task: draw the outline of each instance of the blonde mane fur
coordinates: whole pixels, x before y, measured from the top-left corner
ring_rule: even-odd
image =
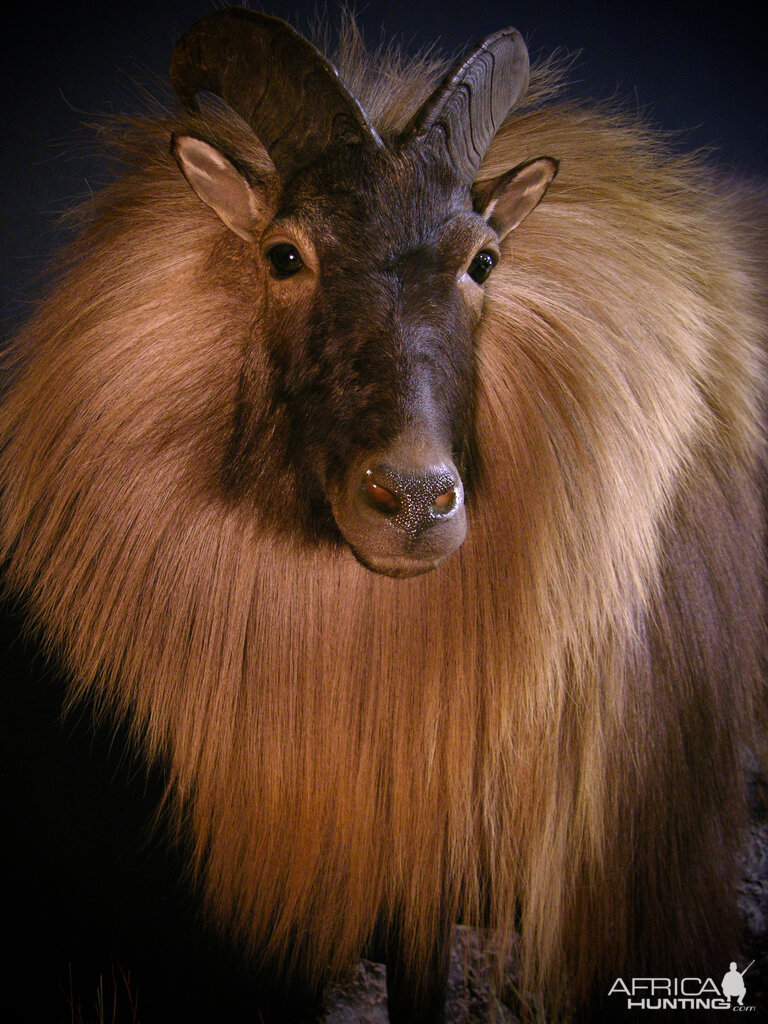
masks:
[[[479,485],[468,501],[469,537],[458,553],[429,575],[398,581],[369,573],[343,548],[310,545],[262,526],[257,502],[235,505],[220,486],[220,467],[231,427],[243,350],[259,344],[259,285],[236,238],[194,197],[167,151],[170,132],[191,124],[178,116],[134,125],[129,171],[88,210],[88,225],[67,256],[56,286],[12,349],[13,381],[0,405],[1,542],[9,589],[21,595],[47,643],[62,653],[72,675],[72,696],[129,721],[146,756],[167,761],[179,824],[194,839],[194,869],[209,915],[251,953],[318,977],[344,971],[380,920],[399,922],[414,964],[424,961],[442,915],[487,926],[498,938],[502,961],[518,931],[524,986],[587,991],[603,951],[590,938],[610,921],[616,963],[630,956],[633,852],[670,808],[651,809],[656,781],[691,758],[668,707],[723,702],[706,672],[700,693],[679,698],[669,680],[647,693],[649,633],[663,630],[669,541],[688,496],[711,484],[728,507],[731,487],[755,521],[761,516],[754,482],[761,449],[764,321],[754,292],[746,226],[697,162],[671,158],[641,126],[618,115],[556,103],[515,113],[496,137],[479,174],[488,179],[542,152],[560,159],[560,174],[541,207],[509,238],[489,288],[477,344]],[[440,66],[368,58],[353,46],[340,69],[383,135],[399,127],[432,87]],[[733,709],[720,740],[729,750],[757,713],[755,659],[730,680]],[[249,139],[241,124],[210,121],[248,163]],[[731,567],[746,592],[759,587],[758,569]],[[720,566],[718,552],[703,550],[704,565]],[[724,594],[723,618],[739,614]]]

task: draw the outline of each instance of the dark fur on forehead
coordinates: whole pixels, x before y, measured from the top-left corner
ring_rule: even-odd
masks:
[[[390,253],[394,259],[404,251],[431,242],[446,220],[457,213],[472,210],[471,194],[468,187],[459,180],[449,164],[429,151],[406,149],[399,152],[347,146],[335,149],[289,183],[284,193],[283,207],[319,220],[316,227],[326,226],[319,221],[330,222],[338,234],[348,228],[349,240],[363,236],[367,245],[373,245],[375,253]]]

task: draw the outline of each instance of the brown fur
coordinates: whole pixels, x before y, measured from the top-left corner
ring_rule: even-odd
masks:
[[[310,545],[260,529],[257,509],[229,502],[220,483],[244,349],[259,337],[259,294],[241,245],[193,195],[168,154],[169,132],[194,129],[187,120],[155,119],[134,129],[132,171],[97,200],[54,290],[14,346],[15,379],[0,407],[2,542],[11,589],[23,593],[48,642],[63,651],[82,695],[103,712],[128,717],[147,756],[168,758],[179,819],[194,837],[197,871],[210,915],[250,951],[319,976],[344,970],[380,919],[402,922],[413,962],[425,960],[441,914],[490,925],[507,952],[519,923],[524,985],[580,1000],[615,974],[694,967],[719,949],[743,807],[739,777],[740,747],[751,736],[761,690],[763,517],[760,493],[765,323],[746,218],[694,160],[672,159],[642,127],[613,113],[555,104],[514,114],[490,148],[479,177],[488,179],[541,152],[558,157],[562,169],[544,203],[508,241],[490,284],[478,340],[480,485],[470,501],[468,541],[444,566],[425,576],[396,581],[366,572],[346,550]],[[400,127],[436,80],[430,65],[376,76],[357,51],[340,68],[381,132]],[[239,126],[216,125],[248,162]]]

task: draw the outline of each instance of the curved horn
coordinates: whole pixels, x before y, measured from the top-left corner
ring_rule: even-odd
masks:
[[[528,85],[529,60],[527,49],[520,33],[515,28],[506,28],[484,39],[445,79],[416,114],[404,138],[405,144],[426,147],[443,147],[462,179],[471,183],[491,141],[512,106],[522,98]]]
[[[281,20],[241,8],[232,8],[212,13],[193,25],[181,38],[173,51],[170,68],[171,82],[181,102],[190,110],[198,111],[197,95],[205,90],[221,98],[251,125],[284,179],[312,163],[327,147],[341,143],[383,145],[357,100],[349,93],[334,67],[311,44]]]

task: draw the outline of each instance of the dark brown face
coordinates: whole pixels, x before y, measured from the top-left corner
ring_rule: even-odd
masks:
[[[212,13],[190,29],[174,48],[170,77],[183,104],[195,112],[200,91],[222,98],[252,127],[250,167],[195,135],[173,137],[172,152],[193,190],[252,251],[265,298],[256,312],[252,342],[245,352],[232,440],[223,471],[227,486],[239,500],[248,495],[264,520],[312,541],[346,542],[361,562],[374,570],[396,576],[412,576],[435,567],[460,545],[466,533],[465,488],[473,443],[474,389],[473,335],[481,313],[484,281],[498,258],[499,241],[534,209],[557,172],[557,163],[547,156],[526,162],[475,189],[476,214],[469,189],[492,137],[527,86],[528,55],[518,31],[508,28],[489,36],[442,81],[399,137],[383,142],[333,67],[312,46],[279,20],[236,8]]]
[[[472,441],[474,372],[473,333],[481,311],[484,278],[499,255],[496,233],[472,209],[470,192],[436,162],[411,152],[362,154],[341,149],[295,179],[285,191],[278,212],[262,235],[259,254],[265,279],[265,329],[272,369],[273,408],[281,408],[286,425],[284,456],[309,506],[329,509],[336,528],[362,562],[374,570],[394,575],[413,575],[436,566],[462,543],[466,529],[464,477]],[[263,395],[241,395],[242,402],[263,403]]]

